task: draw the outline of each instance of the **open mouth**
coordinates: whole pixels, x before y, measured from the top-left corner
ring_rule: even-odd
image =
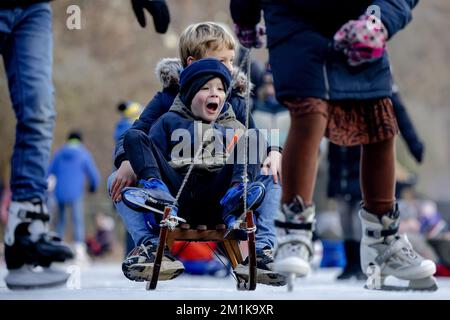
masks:
[[[212,102],[211,102],[207,104],[206,107],[209,112],[213,112],[217,111],[218,107],[219,107],[218,103]]]

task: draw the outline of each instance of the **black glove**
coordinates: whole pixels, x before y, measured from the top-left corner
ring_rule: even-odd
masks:
[[[92,186],[92,184],[89,188],[89,192],[91,193],[95,193],[97,189],[96,186]]]
[[[146,19],[144,13],[144,7],[153,17],[155,28],[158,33],[164,33],[167,31],[170,21],[170,17],[169,10],[165,1],[166,0],[131,0],[132,4],[133,10],[140,25],[144,28],[146,25]]]

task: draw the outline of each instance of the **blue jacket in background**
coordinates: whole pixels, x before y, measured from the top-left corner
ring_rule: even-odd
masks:
[[[129,118],[123,116],[116,124],[114,134],[114,140],[116,144],[127,129],[128,130],[132,125],[134,123],[128,119]]]
[[[55,196],[58,201],[64,203],[76,201],[83,196],[85,188],[86,177],[89,181],[90,187],[90,191],[95,191],[99,185],[100,175],[93,159],[89,151],[80,143],[72,143],[67,143],[57,151],[49,167],[49,175],[54,175],[57,180],[55,190]]]
[[[272,67],[277,98],[281,101],[287,98],[300,97],[298,98],[313,97],[330,100],[354,99],[359,100],[380,98],[391,96],[392,81],[387,51],[379,60],[354,67],[348,65],[344,53],[333,50],[333,36],[343,24],[350,20],[354,20],[364,13],[369,5],[378,5],[381,13],[381,19],[387,30],[390,37],[403,28],[412,20],[411,10],[417,5],[418,0],[305,0],[231,0],[230,7],[233,21],[242,26],[252,26],[258,24],[261,18],[261,10],[264,10],[264,20],[266,25],[269,53],[269,60]],[[293,60],[292,52],[296,52]]]

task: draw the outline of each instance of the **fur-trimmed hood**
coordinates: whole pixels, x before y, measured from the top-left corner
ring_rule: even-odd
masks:
[[[183,68],[180,58],[165,58],[159,61],[155,69],[155,74],[161,83],[163,89],[178,86],[179,82],[180,74]],[[233,71],[233,77],[234,83],[233,88],[237,94],[241,95],[245,95],[247,88],[247,76],[239,68],[235,67]],[[251,91],[255,85],[250,84]]]

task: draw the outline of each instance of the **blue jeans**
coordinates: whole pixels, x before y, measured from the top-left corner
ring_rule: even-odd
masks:
[[[66,207],[70,207],[72,215],[73,237],[74,242],[83,243],[85,242],[85,234],[84,215],[83,204],[84,206],[83,198],[78,199],[69,203],[64,203],[58,202],[59,215],[57,227],[56,227],[58,235],[61,239],[64,239],[65,230],[66,222]]]
[[[11,98],[17,121],[16,130],[16,137],[11,164],[11,188],[13,200],[17,201],[38,198],[44,200],[44,193],[47,187],[46,176],[49,160],[55,117],[52,75],[52,52],[53,48],[52,31],[52,13],[49,3],[40,3],[29,6],[6,9],[0,9],[0,53],[3,57]]]
[[[152,232],[146,225],[143,213],[135,211],[126,206],[122,201],[113,203],[124,224],[127,231],[128,231],[136,245],[139,245],[143,243],[150,242],[155,246],[158,244],[159,236],[159,232]],[[112,183],[117,173],[117,170],[109,176],[107,184],[108,191],[110,194]]]
[[[281,186],[273,182],[272,176],[259,175],[256,180],[262,182],[266,188],[266,195],[261,205],[256,211],[257,220],[256,221],[257,228],[256,235],[256,248],[257,252],[267,248],[273,249],[275,244],[276,238],[274,219],[279,206],[281,194]],[[113,204],[122,219],[126,228],[132,237],[137,246],[150,240],[151,244],[158,245],[159,232],[152,232],[146,225],[143,214],[135,211],[129,208],[121,201]],[[117,172],[113,172],[108,179],[108,189],[109,191],[115,176]]]
[[[257,176],[256,181],[262,182],[265,186],[265,196],[260,206],[256,211],[257,218],[256,223],[257,228],[256,235],[256,252],[266,248],[273,249],[276,243],[276,232],[274,223],[275,217],[279,208],[281,199],[281,184],[275,184],[271,175],[263,175],[261,174]]]

